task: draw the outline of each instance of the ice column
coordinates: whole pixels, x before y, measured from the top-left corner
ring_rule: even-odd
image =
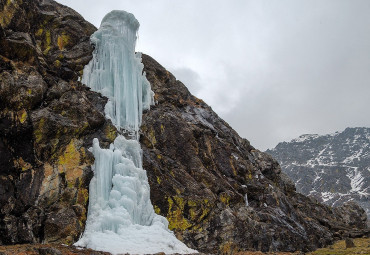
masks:
[[[95,48],[92,61],[85,67],[82,82],[88,85],[95,91],[100,92],[110,100],[106,103],[105,111],[106,117],[112,120],[113,124],[120,128],[131,131],[137,131],[140,126],[142,118],[142,111],[148,109],[153,102],[153,93],[143,71],[143,65],[141,62],[141,53],[135,53],[135,47],[139,23],[131,13],[120,11],[112,11],[103,18],[100,28],[91,37],[91,41]]]
[[[139,24],[133,15],[123,11],[113,11],[105,16],[98,31],[93,34],[91,38],[95,48],[91,62],[85,67],[82,81],[96,91],[100,92],[109,98],[105,109],[107,117],[111,118],[116,127],[137,135],[131,141],[121,135],[117,137],[109,149],[101,149],[97,137],[93,141],[93,146],[90,150],[96,159],[93,166],[94,176],[90,182],[88,215],[84,234],[75,245],[118,254],[132,253],[137,254],[152,254],[163,252],[168,254],[179,253],[196,253],[197,251],[191,249],[177,239],[173,233],[168,228],[168,221],[163,217],[155,213],[150,200],[150,189],[146,173],[142,166],[142,151],[137,138],[143,110],[148,109],[153,101],[153,93],[150,89],[150,85],[142,71],[141,55],[135,52],[136,34]]]

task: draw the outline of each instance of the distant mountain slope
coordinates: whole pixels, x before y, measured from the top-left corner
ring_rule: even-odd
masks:
[[[343,202],[353,200],[365,209],[369,220],[370,216],[370,128],[348,128],[341,132],[322,136],[316,135],[302,135],[298,138],[294,139],[290,142],[283,142],[278,144],[274,149],[266,151],[279,161],[283,171],[296,183],[297,190],[303,194],[310,195],[327,204],[333,206],[337,206],[343,204]]]

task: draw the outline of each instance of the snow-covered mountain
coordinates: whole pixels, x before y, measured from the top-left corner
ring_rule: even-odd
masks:
[[[320,201],[332,206],[336,206],[340,205],[344,202],[352,200],[356,202],[366,210],[369,220],[370,216],[370,128],[348,128],[341,132],[326,135],[308,134],[303,135],[289,142],[284,142],[280,143],[273,149],[265,151],[278,160],[284,172],[296,183],[297,191],[314,197]]]

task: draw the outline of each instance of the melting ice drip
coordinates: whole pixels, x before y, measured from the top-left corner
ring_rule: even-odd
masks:
[[[96,159],[93,166],[94,174],[89,187],[89,206],[85,232],[82,237],[75,245],[118,254],[120,253],[149,254],[164,252],[168,254],[177,253],[196,253],[197,251],[191,249],[177,239],[172,232],[168,230],[168,221],[163,217],[155,213],[150,200],[150,189],[146,173],[142,166],[142,151],[137,139],[128,140],[120,134],[108,150],[100,148],[98,139],[94,139],[91,151]],[[116,126],[137,134],[139,129],[143,109],[148,109],[153,101],[153,93],[150,89],[150,85],[142,71],[141,55],[135,53],[136,34],[139,24],[133,15],[123,11],[113,11],[105,16],[98,31],[93,34],[91,39],[95,46],[93,58],[84,71],[83,81],[94,90],[100,92],[109,98],[106,108],[106,114]]]

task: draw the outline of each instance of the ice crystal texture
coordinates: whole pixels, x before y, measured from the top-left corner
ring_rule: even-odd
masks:
[[[177,239],[169,229],[167,219],[155,213],[150,200],[150,189],[146,173],[142,166],[142,151],[137,138],[143,109],[149,109],[153,96],[150,85],[142,71],[141,55],[135,52],[136,35],[139,24],[132,14],[122,11],[112,11],[104,17],[100,29],[92,35],[91,39],[95,49],[92,60],[85,69],[82,81],[96,91],[100,92],[109,98],[106,108],[106,113],[117,127],[136,134],[135,139],[129,140],[120,134],[108,150],[100,148],[98,138],[94,139],[91,151],[96,159],[92,167],[94,174],[89,186],[89,203],[88,214],[85,231],[82,237],[75,245],[118,254],[130,253],[135,254],[151,254],[162,252],[169,254],[178,253],[196,253],[197,251],[191,249]]]
[[[88,85],[95,91],[100,92],[109,99],[106,105],[105,110],[106,117],[112,120],[113,124],[120,128],[127,130],[138,130],[141,123],[143,110],[149,109],[153,101],[153,93],[143,71],[143,65],[141,62],[141,53],[135,53],[135,47],[139,23],[131,13],[120,11],[112,11],[103,18],[100,28],[91,37],[91,41],[95,46],[92,61],[85,67],[82,82]]]

